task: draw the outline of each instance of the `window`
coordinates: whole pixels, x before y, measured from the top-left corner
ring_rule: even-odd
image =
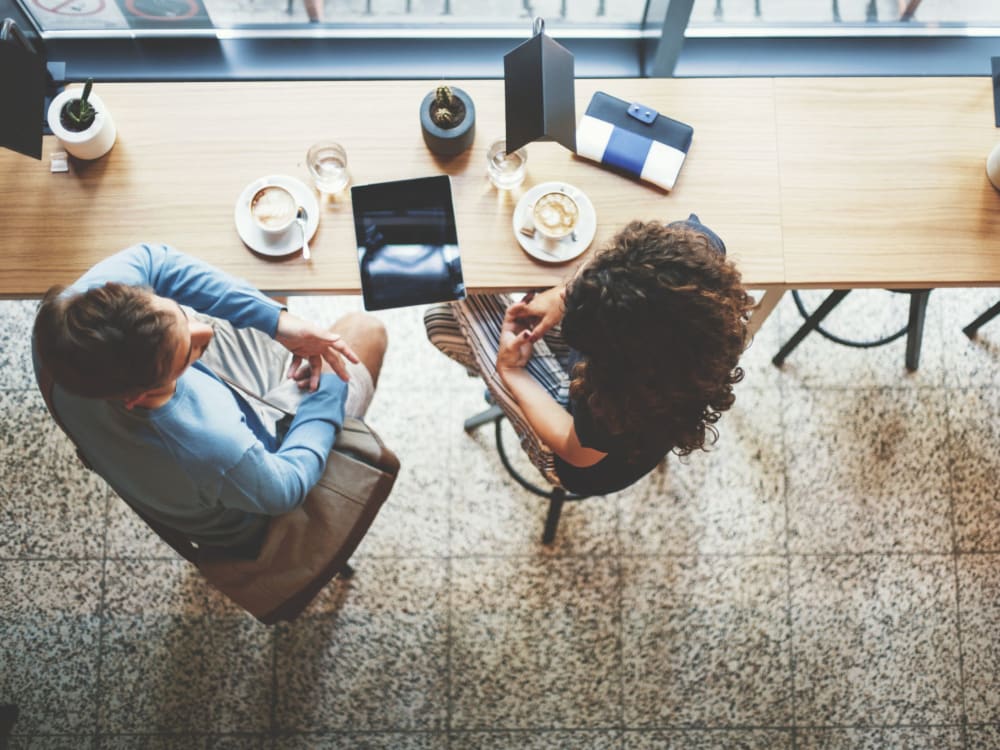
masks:
[[[55,60],[67,60],[67,77],[76,81],[91,75],[102,80],[254,78],[469,78],[502,76],[502,55],[531,35],[531,17],[544,17],[547,31],[575,55],[577,77],[664,75],[817,75],[986,74],[1000,34],[1000,3],[981,0],[14,0],[31,17]]]
[[[833,35],[845,33],[879,35],[936,34],[966,31],[1000,26],[1000,4],[980,0],[790,0],[696,0],[691,16],[689,33],[704,34],[733,34],[754,32],[759,35],[800,34],[811,31],[819,35]]]
[[[530,30],[530,18],[543,16],[551,29],[586,31],[598,29],[637,30],[642,27],[647,0],[448,0],[21,0],[26,12],[30,14],[46,37],[60,36],[73,31],[75,36],[109,36],[116,32],[137,36],[153,36],[170,33],[182,36],[238,30],[260,33],[295,28],[330,37],[362,33],[395,36],[467,34],[474,31],[483,34]]]

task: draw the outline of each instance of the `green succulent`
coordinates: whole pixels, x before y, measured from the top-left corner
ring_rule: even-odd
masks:
[[[67,126],[76,131],[84,131],[92,125],[96,116],[96,110],[88,100],[93,86],[93,79],[91,78],[86,81],[81,97],[70,101],[66,104],[63,110],[67,120]]]

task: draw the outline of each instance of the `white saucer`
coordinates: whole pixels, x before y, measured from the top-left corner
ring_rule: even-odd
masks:
[[[261,231],[250,215],[249,204],[250,200],[257,191],[268,185],[276,185],[286,188],[294,197],[298,205],[303,207],[307,212],[306,235],[311,240],[319,226],[320,212],[318,201],[313,191],[298,179],[284,175],[271,175],[253,181],[244,188],[235,204],[235,223],[240,237],[247,246],[259,254],[270,256],[283,256],[299,251],[302,246],[301,232],[297,223],[293,223],[285,233],[276,238],[272,238]]]
[[[592,203],[583,191],[567,183],[561,182],[547,182],[531,187],[520,199],[513,213],[513,229],[515,237],[523,249],[531,256],[543,262],[558,263],[569,261],[584,253],[592,242],[596,232],[596,213]],[[570,236],[557,241],[546,240],[538,232],[531,238],[520,231],[523,226],[530,225],[528,218],[535,201],[542,195],[551,192],[563,192],[572,198],[578,204],[580,211],[579,221],[575,230],[575,240]]]

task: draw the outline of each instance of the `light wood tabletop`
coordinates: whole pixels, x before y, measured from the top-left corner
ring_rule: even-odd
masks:
[[[597,89],[647,105],[694,126],[694,141],[674,190],[668,192],[601,168],[552,143],[529,144],[527,182],[512,192],[496,191],[485,176],[486,149],[503,131],[503,81],[454,81],[472,96],[478,113],[473,148],[449,160],[433,156],[421,141],[418,104],[434,84],[427,81],[102,84],[99,91],[118,122],[119,138],[110,154],[92,163],[71,162],[70,173],[50,173],[48,157],[59,145],[46,137],[43,162],[0,150],[0,195],[5,229],[0,297],[37,297],[54,283],[69,283],[103,257],[136,242],[165,242],[275,293],[357,293],[359,282],[349,191],[323,203],[311,263],[297,253],[277,260],[256,255],[241,242],[234,224],[234,204],[245,186],[263,175],[288,174],[311,185],[304,158],[308,146],[319,139],[336,139],[346,147],[354,184],[447,173],[452,178],[464,272],[469,291],[519,290],[561,281],[632,218],[676,220],[695,212],[724,238],[749,287],[768,290],[752,326],[758,327],[786,288],[1000,286],[1000,195],[985,178],[985,158],[1000,136],[994,126],[990,78],[646,79],[577,80],[577,116]],[[534,184],[563,179],[588,193],[597,211],[597,233],[590,250],[574,262],[552,265],[534,260],[519,248],[510,222],[517,199]]]
[[[551,143],[529,144],[526,183],[510,193],[498,192],[486,178],[486,150],[505,130],[502,80],[454,81],[473,97],[477,112],[475,145],[452,159],[435,158],[422,142],[418,106],[434,81],[99,84],[95,87],[115,118],[119,138],[109,155],[90,163],[72,162],[70,173],[50,173],[48,156],[59,147],[54,137],[45,138],[43,161],[0,151],[0,193],[4,230],[0,297],[38,297],[53,283],[70,283],[99,259],[136,242],[163,242],[203,259],[270,292],[357,293],[359,282],[349,191],[321,205],[321,219],[308,263],[298,253],[278,260],[256,256],[239,240],[234,221],[234,205],[244,186],[263,175],[288,174],[312,185],[304,162],[308,146],[321,139],[334,139],[346,147],[353,183],[359,184],[445,173],[451,175],[466,285],[472,291],[525,289],[561,281],[630,219],[681,219],[693,211],[722,236],[751,286],[781,285],[784,281],[773,80],[627,80],[577,80],[577,116],[582,115],[593,92],[599,89],[627,100],[636,100],[695,127],[693,145],[672,193],[616,174]],[[536,261],[520,249],[512,230],[512,214],[516,199],[534,184],[559,179],[581,188],[593,200],[598,230],[590,250],[577,260],[556,266]]]
[[[788,287],[850,287],[929,288],[943,286],[1000,286],[1000,195],[986,179],[985,159],[1000,137],[995,125],[990,77],[972,78],[890,78],[778,79],[775,87],[785,278]]]

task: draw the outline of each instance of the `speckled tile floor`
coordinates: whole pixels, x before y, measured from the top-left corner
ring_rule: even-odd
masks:
[[[34,302],[0,302],[0,702],[20,705],[11,748],[202,749],[580,750],[995,749],[1000,747],[1000,456],[996,449],[1000,408],[1000,318],[971,343],[959,328],[1000,297],[998,290],[937,290],[931,297],[920,371],[905,373],[902,341],[876,350],[854,352],[810,336],[779,371],[768,362],[799,319],[785,300],[749,349],[735,407],[720,423],[721,441],[713,452],[676,460],[625,492],[567,506],[553,546],[539,544],[545,505],[504,476],[487,431],[467,437],[462,419],[482,407],[482,386],[431,349],[415,309],[383,313],[392,340],[382,382],[369,418],[403,461],[398,486],[355,557],[356,577],[329,587],[298,622],[267,629],[230,605],[143,528],[100,481],[80,469],[32,386],[26,345]],[[905,315],[905,300],[882,291],[853,293],[828,323],[837,332],[859,337],[891,329]],[[293,310],[325,320],[361,305],[357,298],[293,298]]]

